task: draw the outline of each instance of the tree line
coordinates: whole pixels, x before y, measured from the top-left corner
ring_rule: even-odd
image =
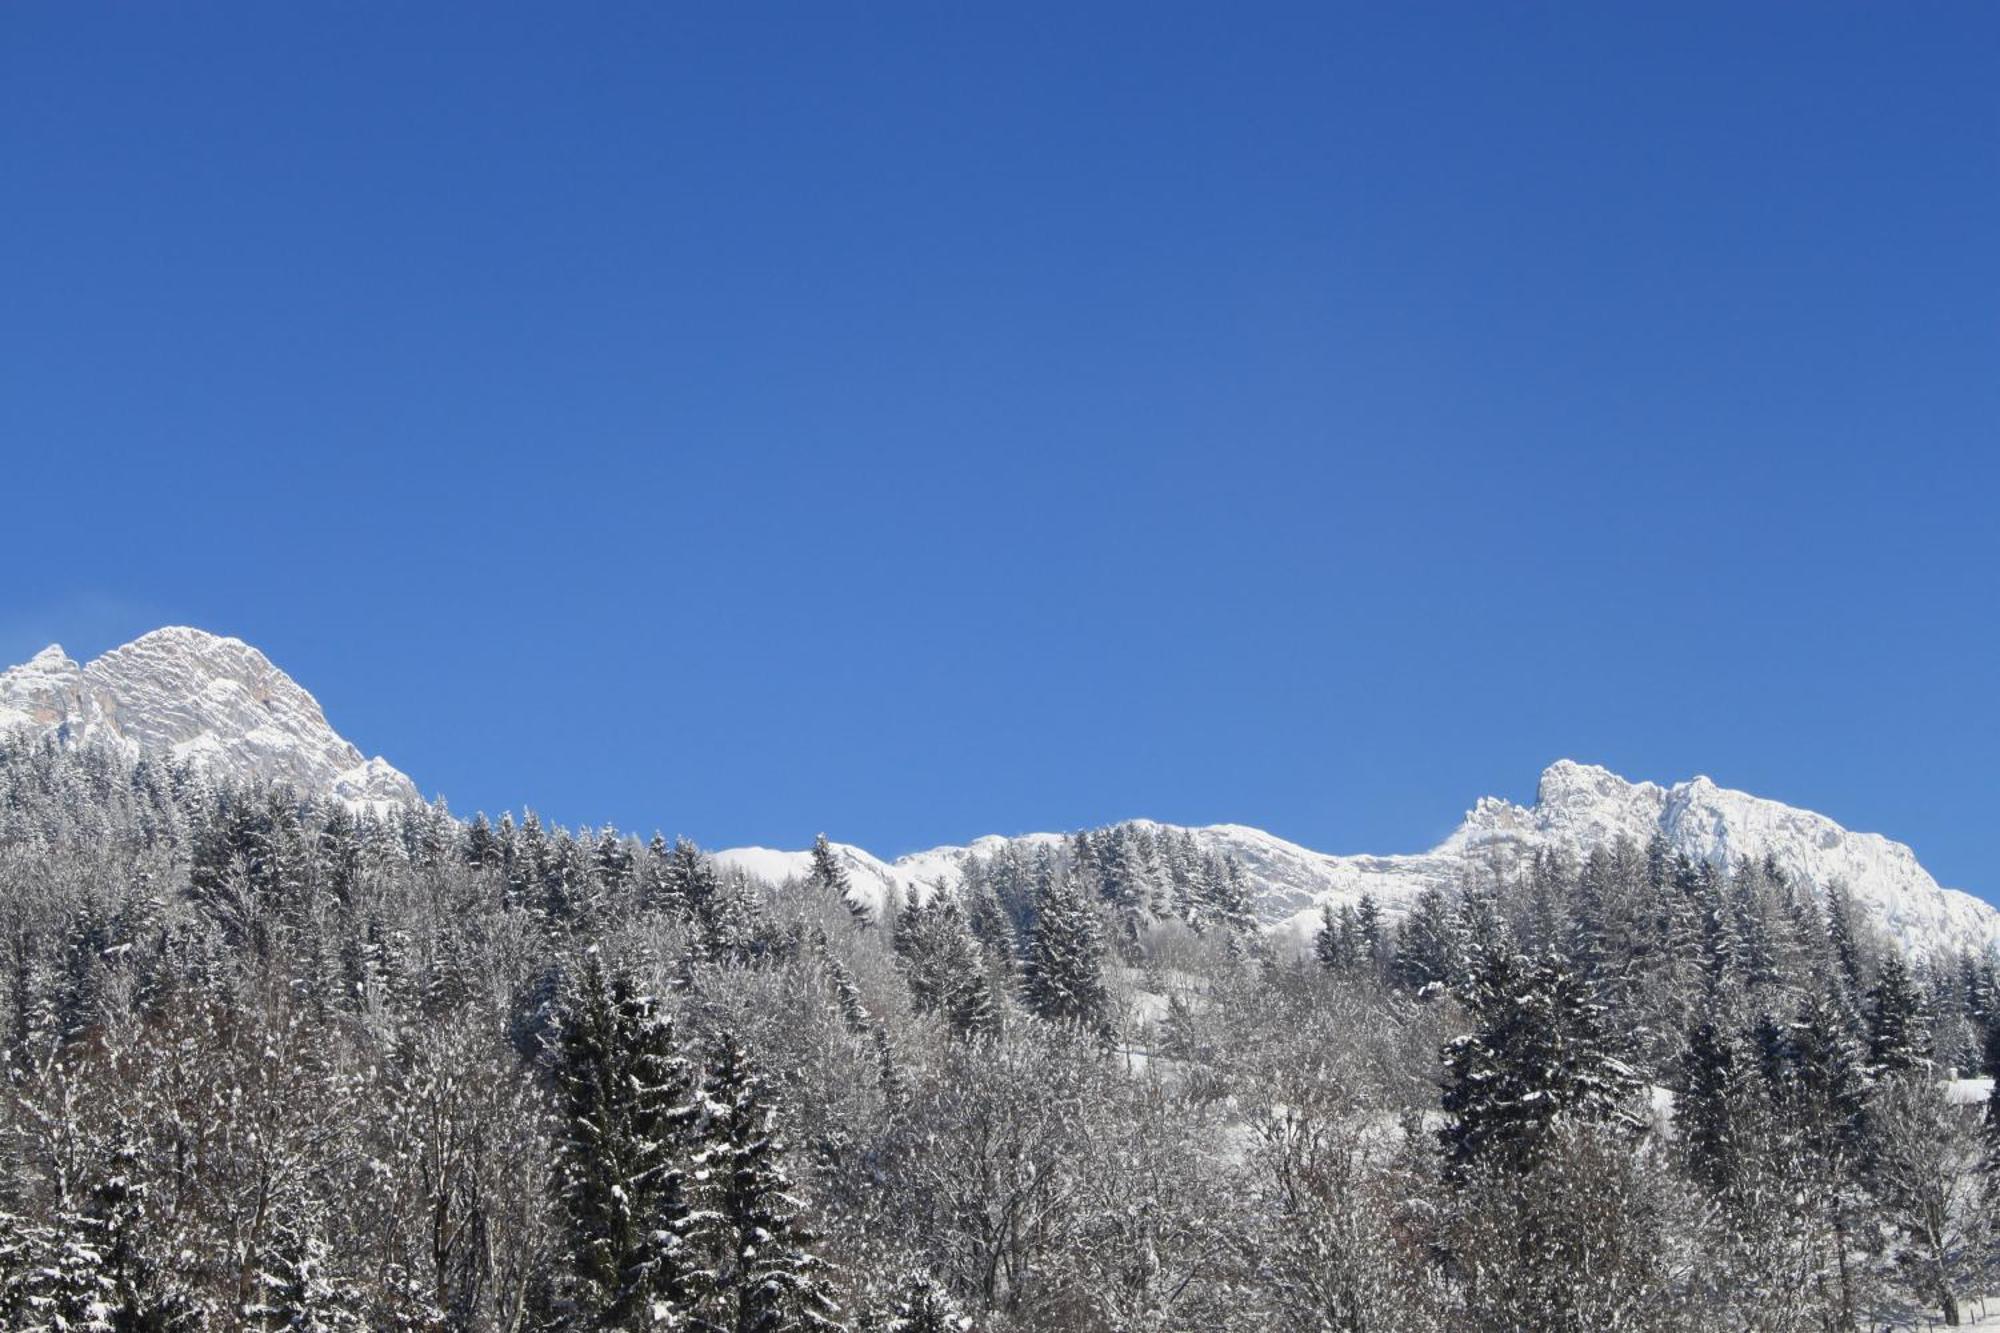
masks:
[[[413,807],[374,813],[96,750],[0,743],[0,1325],[21,1329],[996,1330],[1848,1329],[1922,1310],[1947,1318],[1998,1279],[1996,1109],[1949,1099],[1944,1085],[2000,1062],[1993,959],[1908,958],[1870,932],[1838,887],[1794,883],[1772,862],[1694,865],[1657,843],[1494,867],[1391,912],[1367,898],[1330,911],[1304,954],[1276,948],[1256,925],[1244,870],[1173,830],[1129,824],[971,858],[960,883],[862,911],[823,837],[804,876],[775,886],[720,867],[690,842]]]

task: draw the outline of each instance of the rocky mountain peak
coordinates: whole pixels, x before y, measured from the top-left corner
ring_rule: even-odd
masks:
[[[0,733],[54,734],[64,742],[107,745],[134,756],[147,755],[189,762],[230,778],[286,782],[304,791],[333,796],[357,804],[402,803],[420,799],[411,780],[379,758],[371,760],[332,729],[316,699],[249,643],[190,627],[156,629],[80,667],[55,644],[0,675]]]

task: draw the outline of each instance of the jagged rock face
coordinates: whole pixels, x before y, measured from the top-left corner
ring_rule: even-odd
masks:
[[[1543,849],[1558,849],[1579,858],[1624,836],[1642,847],[1657,832],[1673,851],[1720,865],[1772,855],[1790,875],[1821,890],[1844,883],[1863,917],[1916,956],[1959,950],[2000,950],[2000,911],[1976,897],[1937,885],[1907,846],[1873,834],[1852,833],[1824,816],[1723,788],[1701,777],[1669,787],[1628,781],[1606,770],[1565,760],[1544,771],[1533,806],[1482,797],[1451,836],[1429,852],[1410,855],[1334,855],[1311,850],[1249,826],[1221,825],[1190,829],[1202,850],[1229,854],[1241,864],[1253,889],[1256,915],[1275,933],[1303,940],[1316,929],[1322,904],[1343,905],[1369,892],[1393,919],[1426,888],[1450,889],[1513,875]],[[858,848],[837,844],[859,899],[875,907],[888,895],[956,885],[966,856],[991,854],[1015,840],[988,836],[967,847],[944,847],[885,862]],[[807,853],[740,849],[717,854],[720,862],[772,880],[807,873]]]
[[[230,778],[288,783],[302,792],[333,796],[355,804],[405,803],[421,799],[410,779],[378,757],[369,759],[332,729],[315,699],[256,649],[237,639],[177,627],[157,630],[81,666],[54,645],[0,676],[0,734],[55,735],[66,743],[107,745],[134,757],[145,755],[185,761]]]

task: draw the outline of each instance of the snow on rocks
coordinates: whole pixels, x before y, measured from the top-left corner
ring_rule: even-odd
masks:
[[[150,756],[185,762],[233,779],[288,782],[302,792],[334,796],[360,807],[412,803],[421,800],[412,781],[381,758],[368,758],[331,728],[315,698],[246,642],[184,627],[158,629],[81,666],[54,644],[22,665],[0,673],[0,734],[54,735],[65,743],[104,745],[133,757]]]
[[[1315,851],[1251,827],[1227,823],[1189,829],[1199,849],[1234,857],[1251,885],[1255,915],[1282,944],[1304,945],[1318,929],[1322,905],[1348,905],[1372,894],[1388,920],[1397,920],[1422,891],[1493,882],[1521,870],[1543,849],[1559,850],[1580,858],[1623,837],[1642,847],[1654,834],[1692,859],[1727,866],[1742,857],[1772,857],[1788,874],[1822,892],[1843,883],[1862,916],[1917,957],[1962,950],[2000,950],[2000,910],[1969,894],[1939,886],[1908,847],[1876,834],[1851,832],[1822,815],[1720,787],[1704,776],[1665,787],[1649,782],[1631,782],[1603,768],[1562,760],[1543,771],[1532,806],[1482,797],[1452,834],[1429,852],[1399,855],[1337,855]],[[1013,838],[989,836],[962,847],[939,847],[887,862],[859,848],[835,845],[853,866],[856,897],[874,908],[887,893],[955,887],[969,856],[990,856],[1013,845],[1061,842],[1060,835],[1040,833]],[[721,853],[717,859],[768,880],[804,873],[806,854],[752,848]],[[1151,831],[1174,827],[1133,820]]]

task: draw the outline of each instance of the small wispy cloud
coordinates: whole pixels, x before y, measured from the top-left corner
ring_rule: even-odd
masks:
[[[18,663],[53,643],[59,643],[73,657],[82,662],[164,623],[174,623],[173,611],[161,605],[93,589],[53,598],[39,605],[0,608],[0,668]]]

